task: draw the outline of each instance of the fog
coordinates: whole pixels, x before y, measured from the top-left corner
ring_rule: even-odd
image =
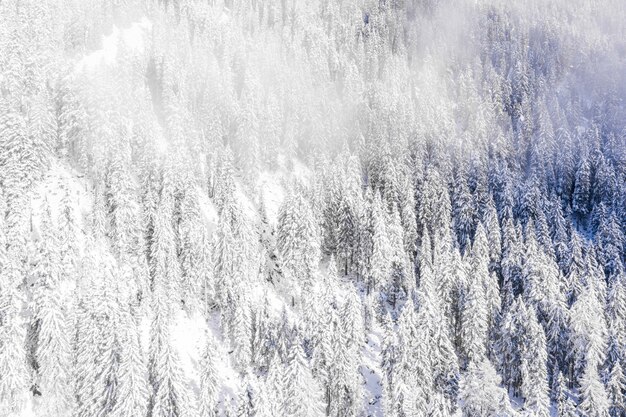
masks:
[[[565,416],[614,417],[626,415],[626,145],[626,0],[0,0],[0,416],[249,417]]]

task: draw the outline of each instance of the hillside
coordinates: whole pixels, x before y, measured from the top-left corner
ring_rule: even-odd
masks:
[[[626,5],[622,0],[516,1],[492,0],[5,0],[0,2],[0,417],[444,417],[449,416],[620,417],[626,413]]]

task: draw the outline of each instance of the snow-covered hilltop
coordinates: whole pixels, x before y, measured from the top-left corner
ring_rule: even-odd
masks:
[[[624,416],[626,412],[626,8],[622,0],[517,1],[503,0],[158,0],[4,0],[0,2],[0,417],[253,417]]]

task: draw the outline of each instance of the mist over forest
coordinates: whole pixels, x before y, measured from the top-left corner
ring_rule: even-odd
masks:
[[[626,417],[626,1],[615,0],[0,0],[0,417]]]

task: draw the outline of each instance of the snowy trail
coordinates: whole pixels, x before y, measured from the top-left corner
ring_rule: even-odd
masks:
[[[382,369],[380,368],[381,358],[382,333],[378,328],[367,334],[367,342],[362,350],[362,354],[363,362],[361,366],[361,373],[365,381],[365,408],[369,417],[382,417],[384,410],[382,402]]]

